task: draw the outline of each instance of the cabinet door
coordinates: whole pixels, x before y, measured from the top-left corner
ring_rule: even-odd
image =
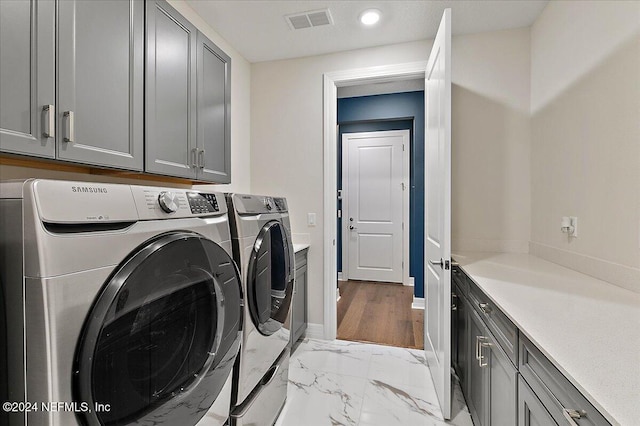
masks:
[[[67,0],[58,2],[58,119],[57,158],[86,164],[112,167],[139,171],[143,170],[143,118],[144,2],[140,0],[114,0],[86,1]]]
[[[516,369],[504,351],[499,346],[493,334],[487,333],[488,341],[481,344],[481,353],[489,355],[488,363],[490,387],[489,402],[489,424],[493,426],[508,426],[515,425],[517,421],[517,380],[518,374]]]
[[[196,179],[196,111],[197,106],[196,61],[197,29],[164,0],[147,0],[145,107],[145,170],[152,173]]]
[[[518,385],[518,426],[557,426],[557,424],[553,418],[545,408],[541,402],[521,376],[519,376]]]
[[[457,334],[457,371],[460,381],[460,385],[462,389],[465,389],[466,379],[468,367],[470,361],[469,342],[469,330],[468,305],[459,291],[458,292],[458,298],[456,303],[457,307],[457,325],[458,329]]]
[[[197,51],[198,99],[197,119],[198,179],[219,183],[231,183],[230,126],[230,58],[211,41],[202,34],[198,33]]]
[[[467,403],[475,426],[489,426],[489,415],[488,411],[490,390],[489,364],[490,358],[490,354],[485,353],[485,357],[481,360],[477,358],[480,350],[480,343],[486,338],[488,331],[477,314],[473,309],[468,309],[469,327],[469,354],[470,358],[469,367],[467,378]]]
[[[51,1],[24,1],[0,1],[0,94],[0,151],[51,158],[55,157],[55,142],[54,138],[55,124],[55,90],[55,3]],[[53,108],[45,109],[49,104]]]
[[[297,341],[302,335],[306,329],[307,321],[307,309],[306,302],[307,298],[306,294],[307,282],[307,267],[305,266],[296,270],[296,275],[295,279],[296,291],[293,310],[293,324],[292,328],[294,337],[293,342]]]

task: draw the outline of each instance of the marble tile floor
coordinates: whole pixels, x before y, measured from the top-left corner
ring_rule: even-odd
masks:
[[[313,339],[304,339],[291,356],[287,401],[275,426],[346,426],[441,425],[473,426],[469,413],[457,383],[455,387],[452,421],[447,422],[443,420],[433,385],[425,361],[423,351],[419,350],[337,340],[332,342]]]

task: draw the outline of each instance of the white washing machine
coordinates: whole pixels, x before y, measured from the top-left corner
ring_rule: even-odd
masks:
[[[89,425],[221,425],[228,421],[232,386],[232,368],[241,342],[242,294],[239,273],[233,259],[226,203],[222,194],[138,186],[40,180],[0,184],[0,291],[3,313],[0,376],[6,379],[6,400],[17,403],[0,412],[2,425],[54,426]]]
[[[269,426],[275,422],[286,400],[290,349],[290,322],[294,275],[294,254],[286,199],[264,196],[237,194],[227,194],[235,260],[240,267],[245,298],[242,347],[234,369],[234,385],[232,399],[231,425],[244,426],[248,425]]]

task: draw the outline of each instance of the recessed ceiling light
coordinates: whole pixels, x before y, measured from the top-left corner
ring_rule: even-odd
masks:
[[[380,19],[381,13],[379,10],[375,9],[369,9],[362,12],[359,17],[360,22],[364,25],[370,26],[376,24]]]

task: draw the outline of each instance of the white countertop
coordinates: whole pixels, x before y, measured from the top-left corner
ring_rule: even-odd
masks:
[[[452,255],[462,268],[487,295],[582,393],[612,424],[629,425],[640,424],[640,294],[619,287],[527,254],[485,253],[459,253]]]
[[[294,252],[295,253],[299,252],[310,247],[310,244],[296,243],[293,244]]]

